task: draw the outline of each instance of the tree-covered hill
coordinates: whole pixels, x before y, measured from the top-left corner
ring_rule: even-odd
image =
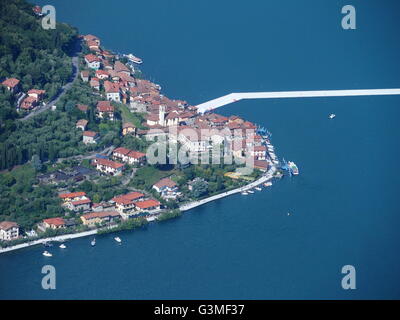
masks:
[[[48,97],[52,97],[62,85],[66,83],[72,74],[70,52],[76,40],[77,30],[66,24],[57,23],[56,30],[46,30],[42,28],[41,19],[35,16],[32,9],[33,5],[28,3],[24,0],[0,0],[0,80],[6,77],[15,77],[21,81],[22,88],[25,92],[32,88],[42,89],[46,90]],[[6,93],[3,87],[0,92],[0,121],[14,119],[17,115],[14,111],[15,97]]]
[[[72,74],[72,63],[69,55],[75,44],[78,34],[77,30],[66,24],[58,23],[55,30],[46,30],[42,28],[41,19],[32,12],[33,5],[23,0],[0,0],[0,80],[9,77],[15,77],[21,81],[22,89],[25,92],[33,88],[46,90],[47,97],[51,98],[70,78]],[[41,150],[47,159],[58,155],[58,150],[67,150],[66,154],[70,154],[68,147],[75,146],[80,138],[71,128],[73,119],[59,115],[57,121],[53,120],[57,130],[51,127],[41,129],[39,122],[41,118],[49,120],[52,116],[39,117],[38,121],[29,121],[25,123],[17,123],[18,114],[15,110],[16,97],[8,91],[5,87],[0,85],[0,151],[0,169],[8,168],[25,162],[30,159],[31,153],[36,154]],[[56,140],[62,130],[67,132],[60,141]],[[70,140],[68,144],[64,142],[66,136]],[[63,125],[62,120],[69,122]],[[46,129],[46,133],[42,132]]]

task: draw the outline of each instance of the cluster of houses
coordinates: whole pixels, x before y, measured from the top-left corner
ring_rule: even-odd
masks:
[[[134,191],[127,194],[120,195],[113,198],[109,202],[93,203],[85,192],[72,192],[59,194],[59,197],[62,201],[62,207],[76,213],[81,213],[80,218],[83,224],[89,227],[94,227],[100,224],[107,224],[158,212],[161,208],[161,203],[157,200],[147,196],[143,193]],[[178,186],[174,181],[168,178],[164,178],[153,185],[153,189],[157,191],[163,199],[176,199],[181,196]],[[42,231],[49,229],[55,230],[69,227],[75,225],[72,219],[68,220],[62,217],[46,218],[38,224],[38,229]],[[0,223],[0,240],[7,241],[18,239],[20,235],[18,223],[8,221],[4,221]]]
[[[140,216],[145,214],[157,212],[161,207],[161,203],[154,199],[150,198],[139,192],[133,192],[126,194],[117,196],[106,202],[92,204],[91,200],[87,197],[85,192],[62,193],[58,196],[63,200],[63,206],[73,211],[80,211],[82,214],[80,218],[83,224],[92,227],[96,226],[98,224],[106,224]],[[49,228],[54,229],[64,228],[68,227],[68,221],[61,217],[45,219],[39,224],[39,228],[43,231]]]
[[[232,157],[241,159],[250,158],[254,161],[254,166],[258,169],[266,171],[271,161],[268,156],[268,151],[266,145],[266,138],[258,134],[256,125],[237,116],[226,117],[215,113],[207,113],[203,115],[195,114],[193,117],[190,112],[177,110],[160,105],[158,114],[154,113],[150,114],[147,119],[147,126],[158,130],[149,131],[149,134],[160,136],[163,135],[173,143],[179,143],[189,152],[190,156],[197,158],[203,154],[208,153],[216,146],[222,146],[225,154],[232,155]]]
[[[145,164],[146,160],[146,154],[138,151],[128,149],[123,147],[120,147],[113,150],[113,159],[118,160],[131,165],[141,165]]]
[[[46,92],[45,90],[31,89],[26,93],[21,92],[20,80],[15,78],[6,78],[1,84],[9,90],[13,94],[17,96],[17,110],[24,110],[29,111],[33,109],[37,106],[42,102]]]

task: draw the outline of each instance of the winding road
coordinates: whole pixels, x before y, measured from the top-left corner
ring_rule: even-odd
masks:
[[[58,93],[44,106],[40,106],[34,110],[24,117],[19,119],[21,121],[25,121],[47,110],[57,103],[65,94],[72,86],[74,82],[77,78],[79,73],[79,53],[81,50],[81,40],[77,39],[72,57],[72,75],[68,83],[67,83],[61,88],[60,88]]]

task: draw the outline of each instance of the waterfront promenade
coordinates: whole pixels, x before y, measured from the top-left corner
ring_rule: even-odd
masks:
[[[213,201],[244,191],[251,189],[259,185],[272,179],[276,171],[276,167],[272,166],[262,177],[255,181],[240,188],[239,188],[200,200],[191,202],[181,206],[180,209],[182,211],[186,211],[197,207],[209,202]],[[5,248],[0,248],[0,254],[3,253],[12,251],[53,241],[57,241],[62,242],[71,239],[79,238],[97,234],[98,230],[94,228],[94,230],[87,231],[78,233],[68,234],[47,238],[32,241]],[[149,222],[157,220],[153,217],[150,219],[148,219]]]
[[[187,204],[180,206],[180,210],[182,211],[186,211],[202,205],[215,200],[219,199],[238,193],[248,190],[249,190],[255,187],[272,179],[276,171],[276,167],[272,166],[262,177],[255,181],[240,188],[239,188],[213,196],[206,198],[202,200],[191,202]]]
[[[390,95],[400,95],[400,89],[362,89],[358,90],[330,90],[308,91],[289,91],[267,92],[255,92],[233,93],[211,100],[196,106],[199,113],[202,113],[216,109],[222,106],[236,102],[245,99],[270,99],[293,98],[303,98],[326,97],[337,97],[360,96]]]
[[[28,247],[36,245],[43,244],[47,242],[56,241],[62,242],[67,240],[93,235],[97,233],[97,229],[92,230],[78,233],[68,234],[53,237],[40,239],[29,242],[24,243],[9,247],[4,248],[0,248],[0,254],[3,253],[11,251]]]

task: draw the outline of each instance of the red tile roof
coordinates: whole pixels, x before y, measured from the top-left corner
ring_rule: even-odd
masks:
[[[44,219],[43,222],[50,225],[61,226],[65,225],[65,220],[62,218],[51,218],[47,219]]]
[[[109,167],[114,169],[118,169],[124,167],[124,164],[123,164],[113,161],[107,159],[97,158],[95,160],[96,165],[97,164],[98,164]]]
[[[116,61],[114,65],[114,70],[117,72],[125,71],[126,72],[130,72],[130,69],[125,65],[119,61]]]
[[[167,187],[172,188],[178,185],[172,180],[168,178],[164,178],[162,179],[153,185],[156,186],[158,188]]]
[[[88,122],[88,121],[84,119],[81,119],[77,121],[76,126],[86,126]]]
[[[71,193],[67,193],[59,194],[59,197],[63,199],[69,198],[73,198],[78,197],[86,196],[86,193],[84,192],[73,192]]]
[[[113,154],[117,153],[121,154],[126,155],[130,152],[131,152],[131,150],[123,147],[120,147],[116,148],[113,152]]]
[[[7,221],[3,221],[1,222],[0,223],[0,229],[5,230],[5,231],[10,229],[14,227],[19,227],[17,223],[15,222]]]
[[[78,206],[79,205],[91,203],[91,200],[89,199],[84,199],[82,200],[72,201],[71,204],[75,206]]]
[[[141,209],[147,209],[159,206],[162,204],[158,201],[153,199],[150,199],[148,200],[136,202],[134,203],[136,207],[140,208]]]
[[[83,215],[81,216],[83,217],[87,220],[89,220],[95,218],[115,217],[120,216],[120,214],[116,211],[102,211],[100,212],[94,212]]]
[[[109,74],[107,71],[101,70],[97,70],[96,72],[96,76],[99,76],[97,77],[104,75],[102,76],[107,76],[108,78]]]
[[[119,84],[108,81],[105,81],[104,84],[105,91],[108,93],[118,93],[120,91],[120,87]]]
[[[85,58],[89,63],[97,61],[98,62],[102,61],[96,56],[92,54],[87,54],[89,55],[85,55]]]
[[[45,93],[47,91],[43,90],[35,89],[30,89],[27,93],[28,95],[33,94],[41,95]]]
[[[136,159],[138,159],[142,158],[146,156],[146,154],[138,151],[131,151],[130,153],[129,151],[128,157]]]
[[[19,84],[20,80],[19,80],[15,78],[9,78],[5,80],[1,83],[4,85],[8,87],[13,88]]]
[[[83,134],[83,136],[91,137],[95,137],[99,134],[97,132],[91,131],[84,131]]]
[[[110,101],[98,101],[97,104],[97,109],[101,112],[107,112],[109,110],[114,111],[114,107],[111,105]]]

